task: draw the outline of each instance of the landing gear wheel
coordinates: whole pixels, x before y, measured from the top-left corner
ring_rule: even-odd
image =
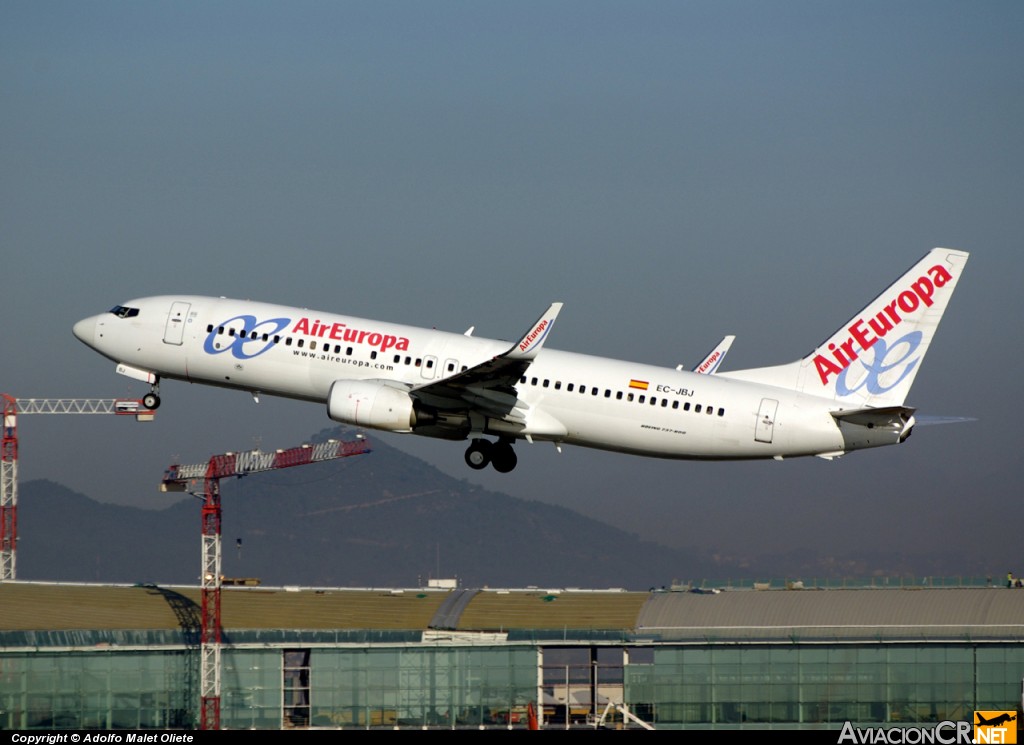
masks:
[[[491,461],[494,469],[500,473],[507,473],[512,471],[517,465],[517,457],[511,443],[505,442],[500,442],[492,447]]]
[[[143,406],[148,409],[153,410],[157,409],[160,405],[161,401],[159,396],[153,392],[145,395],[142,399]]]
[[[482,439],[474,439],[466,451],[465,456],[466,463],[472,468],[478,470],[485,468],[491,461],[491,454],[493,446],[490,441]]]

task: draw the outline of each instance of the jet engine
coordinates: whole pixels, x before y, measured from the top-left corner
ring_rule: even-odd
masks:
[[[328,415],[332,420],[344,423],[395,432],[411,432],[416,422],[413,400],[406,391],[377,381],[338,380],[332,384],[327,401]]]

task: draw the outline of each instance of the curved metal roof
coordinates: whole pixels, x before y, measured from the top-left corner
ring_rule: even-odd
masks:
[[[795,590],[653,593],[642,610],[636,628],[638,635],[676,641],[765,640],[820,641],[946,639],[1024,639],[1024,591],[995,587],[989,588]]]
[[[628,592],[612,590],[444,590],[225,588],[222,594],[222,627],[239,639],[241,632],[283,630],[318,632],[454,632],[460,634],[508,634],[517,639],[554,640],[560,637],[682,643],[897,641],[1024,641],[1024,592],[1003,588],[816,590],[741,590],[717,592]],[[29,631],[188,631],[198,627],[201,593],[198,587],[76,585],[0,582],[0,646]]]

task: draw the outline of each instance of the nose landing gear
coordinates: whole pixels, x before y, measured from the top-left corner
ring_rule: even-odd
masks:
[[[472,468],[478,470],[485,469],[490,463],[498,473],[507,473],[513,470],[517,463],[517,457],[510,441],[504,439],[494,443],[481,438],[474,438],[465,453],[465,461]]]
[[[151,392],[143,396],[142,401],[144,407],[151,410],[155,410],[160,406],[161,400],[159,394],[159,380],[151,385]]]

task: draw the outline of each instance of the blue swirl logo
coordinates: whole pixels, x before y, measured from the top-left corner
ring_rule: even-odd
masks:
[[[252,315],[240,315],[229,319],[214,327],[205,340],[203,348],[206,353],[213,355],[229,352],[237,359],[251,359],[264,353],[275,344],[274,336],[290,324],[291,318],[278,318],[259,321]],[[243,325],[241,329],[236,328],[234,337],[224,333],[220,333],[220,329],[227,329],[233,322],[241,321]]]
[[[899,385],[903,379],[913,371],[920,358],[914,356],[924,336],[921,330],[911,332],[887,345],[880,337],[870,348],[875,351],[871,363],[862,357],[857,360],[866,373],[861,381],[851,388],[847,384],[847,375],[856,363],[842,370],[836,380],[836,391],[841,396],[848,396],[865,387],[869,393],[876,395],[885,393]],[[883,377],[901,366],[906,365],[900,375],[887,385],[882,382]],[[888,359],[895,354],[895,359]]]

